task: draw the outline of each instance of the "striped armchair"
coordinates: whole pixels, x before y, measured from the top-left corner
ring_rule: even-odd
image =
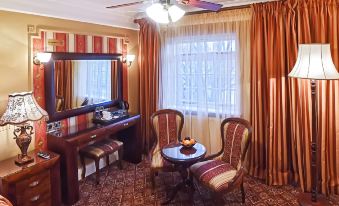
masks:
[[[176,143],[180,140],[181,132],[183,127],[184,121],[184,117],[182,113],[176,110],[164,109],[165,110],[160,110],[154,113],[151,117],[151,126],[155,137],[153,146],[150,152],[151,166],[151,174],[152,186],[154,189],[155,182],[154,178],[158,173],[158,171],[172,172],[175,171],[174,165],[169,162],[162,157],[161,152],[162,147],[170,143]]]
[[[0,195],[0,206],[12,206],[12,204],[8,201],[10,200],[8,200],[4,197]]]
[[[223,194],[232,190],[235,188],[240,187],[242,195],[242,202],[245,203],[245,193],[243,185],[243,177],[245,173],[244,165],[243,164],[250,141],[252,129],[248,121],[238,118],[228,118],[223,121],[221,125],[222,149],[216,154],[207,157],[204,161],[196,163],[190,167],[190,172],[191,178],[195,178],[203,185],[210,189],[214,193],[216,201],[222,201]]]

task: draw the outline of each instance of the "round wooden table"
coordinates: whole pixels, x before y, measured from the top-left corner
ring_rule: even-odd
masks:
[[[170,144],[163,147],[161,151],[161,156],[162,154],[163,158],[170,162],[174,164],[175,167],[180,174],[182,178],[182,182],[178,183],[174,188],[173,192],[170,196],[170,198],[163,203],[161,204],[167,204],[171,202],[174,198],[178,191],[183,187],[189,186],[190,188],[194,189],[192,181],[188,179],[188,168],[192,165],[201,160],[205,157],[206,153],[206,149],[203,144],[197,143],[191,148],[186,148],[181,145],[182,144],[176,143],[178,144]]]

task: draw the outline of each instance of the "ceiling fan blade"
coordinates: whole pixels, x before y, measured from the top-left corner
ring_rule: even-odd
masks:
[[[183,0],[182,3],[188,5],[195,7],[196,7],[208,10],[215,11],[219,11],[223,5],[222,4],[218,4],[210,2],[197,0]]]
[[[139,4],[143,4],[145,2],[149,2],[147,1],[136,1],[138,2],[133,2],[124,4],[116,5],[105,7],[111,9],[112,8],[116,8],[130,6]]]

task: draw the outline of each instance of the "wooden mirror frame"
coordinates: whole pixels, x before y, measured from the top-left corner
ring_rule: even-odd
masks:
[[[108,107],[112,107],[117,106],[122,99],[122,64],[122,54],[117,53],[111,54],[82,53],[71,53],[57,52],[53,52],[51,56],[51,60],[47,63],[44,64],[45,88],[46,110],[49,115],[49,122],[57,121],[71,117],[95,111],[95,108],[99,106]],[[118,98],[114,100],[95,104],[69,110],[58,112],[56,110],[55,92],[54,75],[54,60],[116,60],[118,67]]]

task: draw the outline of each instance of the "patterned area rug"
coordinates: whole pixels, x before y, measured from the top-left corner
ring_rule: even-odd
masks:
[[[151,206],[160,205],[167,197],[170,194],[171,186],[181,181],[179,174],[173,173],[161,173],[156,178],[156,189],[152,192],[150,177],[149,163],[144,161],[137,165],[124,162],[124,169],[120,171],[115,164],[111,165],[109,169],[106,168],[101,170],[100,185],[95,185],[95,175],[88,176],[85,180],[80,182],[80,201],[75,205],[96,206],[127,206],[136,205]],[[258,180],[248,177],[245,182],[246,200],[244,205],[255,205],[259,206],[272,205],[298,205],[296,198],[300,190],[292,186],[268,186]],[[190,195],[185,190],[179,191],[175,199],[168,205],[175,206],[184,206],[188,205],[205,206],[214,206],[211,195],[207,190],[195,183],[194,202],[190,201]],[[241,205],[241,195],[240,190],[235,189],[234,192],[224,195],[225,205]],[[328,198],[331,205],[339,206],[339,196],[333,195]]]

